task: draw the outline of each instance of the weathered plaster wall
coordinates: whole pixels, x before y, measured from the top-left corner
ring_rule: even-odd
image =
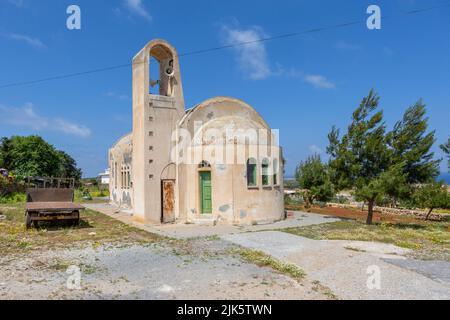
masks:
[[[122,166],[126,166],[130,167],[131,174],[133,172],[132,149],[133,149],[132,142],[132,138],[131,133],[119,139],[118,142],[109,150],[110,180],[109,190],[110,192],[110,201],[121,207],[129,209],[133,208],[133,189],[122,185],[121,176],[121,170]]]
[[[219,97],[205,102],[189,112],[180,124],[181,128],[187,129],[194,141],[192,147],[186,149],[181,162],[186,162],[179,165],[180,220],[193,221],[197,219],[208,217],[224,222],[249,224],[259,222],[281,220],[284,216],[284,209],[282,171],[280,148],[275,143],[275,139],[269,135],[267,142],[261,145],[257,144],[258,140],[237,140],[226,133],[227,129],[244,130],[252,129],[265,131],[270,130],[268,126],[255,110],[241,101],[231,98]],[[200,169],[198,165],[203,159],[211,164],[212,198],[213,215],[201,215],[199,173]],[[262,187],[261,164],[263,158],[278,160],[278,184],[273,186],[272,175],[268,186]],[[249,157],[253,157],[258,160],[257,173],[257,186],[249,188],[247,184],[246,162]],[[217,161],[217,152],[223,152],[222,161]],[[230,142],[233,153],[229,148],[225,150],[225,142]],[[204,133],[213,132],[215,136]],[[233,155],[230,163],[229,153]],[[203,124],[198,127],[199,122]]]
[[[133,144],[137,147],[133,148],[133,156],[135,169],[133,176],[135,194],[134,195],[134,215],[139,220],[157,222],[161,221],[161,175],[165,167],[171,163],[170,152],[172,148],[171,139],[172,133],[184,113],[184,103],[179,63],[176,51],[171,45],[162,40],[153,40],[146,45],[135,57],[133,61]],[[173,68],[175,72],[173,77],[167,77],[160,68],[160,95],[149,94],[150,82],[150,68],[157,67],[149,64],[150,56],[154,57],[162,65],[167,61],[173,59]]]
[[[163,40],[152,40],[133,58],[133,130],[131,134],[121,139],[110,151],[111,159],[117,160],[119,172],[122,164],[132,161],[132,188],[126,189],[114,186],[114,177],[112,177],[110,187],[112,202],[133,207],[134,217],[138,220],[160,223],[162,214],[161,195],[161,180],[166,179],[176,180],[175,189],[175,216],[178,222],[190,221],[206,217],[200,214],[199,164],[203,159],[211,163],[212,194],[212,211],[211,218],[228,223],[250,223],[278,220],[284,218],[283,189],[283,173],[281,152],[275,137],[270,132],[269,126],[253,108],[241,100],[227,97],[217,97],[206,101],[185,113],[184,101],[179,62],[175,49]],[[159,95],[149,94],[150,82],[150,55],[162,65],[172,60],[174,74],[169,76],[160,68]],[[278,159],[278,183],[274,186],[271,175],[269,186],[262,187],[261,167],[262,159],[269,159],[271,168],[273,159]],[[247,184],[246,160],[251,157],[257,160],[257,186],[249,188]],[[186,141],[196,141],[182,152],[175,152],[175,140],[183,138],[173,134],[184,130],[190,134]],[[245,139],[241,139],[229,134],[229,130],[237,130]],[[180,159],[194,153],[198,158],[192,157],[186,162]],[[219,152],[223,152],[221,160],[217,161]],[[227,142],[232,150],[223,148]]]

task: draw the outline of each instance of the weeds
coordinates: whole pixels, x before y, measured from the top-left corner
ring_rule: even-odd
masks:
[[[269,267],[283,274],[287,275],[296,280],[299,281],[303,279],[305,275],[304,271],[295,265],[278,260],[268,255],[261,251],[243,248],[233,248],[229,250],[233,254],[237,254],[246,261],[257,265],[261,267]]]
[[[387,243],[393,244],[400,247],[414,250],[412,256],[423,259],[438,259],[450,261],[450,241],[449,222],[418,221],[413,223],[389,223],[383,222],[374,224],[369,226],[359,221],[346,220],[342,221],[318,225],[307,226],[299,228],[292,228],[281,230],[285,232],[317,240],[345,240],[368,241]]]

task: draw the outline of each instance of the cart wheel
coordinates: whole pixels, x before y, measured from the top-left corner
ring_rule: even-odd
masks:
[[[72,225],[75,226],[79,226],[80,220],[80,216],[79,211],[76,211],[73,213],[77,214],[77,218],[73,219],[72,221]]]
[[[31,226],[32,222],[30,213],[26,213],[26,227],[27,229],[31,228]]]

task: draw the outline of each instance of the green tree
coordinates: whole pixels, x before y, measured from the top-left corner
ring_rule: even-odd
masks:
[[[371,224],[372,215],[370,217],[370,201],[372,200],[376,203],[382,203],[384,195],[390,196],[393,200],[404,197],[402,196],[409,192],[409,187],[406,181],[406,175],[401,165],[391,166],[388,170],[380,173],[378,177],[370,180],[368,182],[355,189],[355,196],[357,200],[369,201],[369,205],[368,224]]]
[[[327,151],[330,156],[330,166],[333,173],[333,177],[332,181],[337,185],[338,189],[353,188],[357,197],[367,202],[368,206],[367,224],[372,224],[373,216],[373,209],[375,202],[385,193],[384,183],[386,179],[383,173],[389,169],[390,165],[390,153],[386,143],[385,126],[383,120],[383,111],[377,111],[379,103],[379,97],[372,89],[352,115],[352,122],[344,135],[340,138],[340,131],[334,127],[328,136],[329,140],[329,144]]]
[[[387,134],[387,142],[391,152],[391,160],[393,165],[402,163],[404,172],[407,174],[407,183],[412,184],[431,182],[439,173],[439,166],[440,160],[433,160],[434,154],[430,150],[435,141],[435,131],[426,133],[428,126],[428,118],[425,117],[426,111],[425,105],[420,99],[417,103],[407,109],[404,114],[402,119],[395,124],[393,130]]]
[[[323,164],[319,155],[315,155],[308,157],[306,161],[303,161],[297,166],[295,176],[300,188],[304,189],[303,195],[307,208],[315,201],[329,201],[334,195],[334,189],[330,179],[329,169],[327,165]]]
[[[60,165],[58,177],[69,178],[73,178],[77,181],[81,180],[82,173],[81,169],[77,168],[77,164],[75,160],[69,155],[66,152],[62,151],[57,151],[60,158]]]
[[[11,154],[10,154],[12,147],[12,140],[6,137],[2,137],[0,141],[0,168],[5,168],[7,169],[11,167]]]
[[[450,172],[450,138],[449,138],[446,144],[442,144],[440,147],[447,156],[448,164],[448,169]]]
[[[55,148],[46,142],[39,136],[30,136],[26,137],[16,136],[11,137],[12,147],[10,153],[11,161],[9,170],[13,172],[14,176],[21,178],[28,176],[57,176],[59,170],[60,158]]]
[[[443,182],[433,182],[428,184],[423,185],[417,188],[413,196],[414,203],[419,207],[424,209],[427,208],[429,210],[426,216],[426,220],[428,220],[430,215],[434,209],[439,208],[445,209],[450,208],[450,196],[447,189],[447,185]]]
[[[75,160],[63,151],[59,151],[39,136],[13,136],[10,138],[2,138],[0,145],[0,166],[5,168],[12,173],[12,175],[20,179],[29,176],[35,176],[58,177],[60,176],[80,179],[81,175],[81,170],[77,168]]]

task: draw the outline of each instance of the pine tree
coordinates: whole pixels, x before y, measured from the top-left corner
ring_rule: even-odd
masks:
[[[393,165],[402,163],[409,184],[426,183],[434,180],[439,174],[439,164],[440,160],[433,160],[434,154],[430,150],[435,141],[435,131],[426,133],[428,126],[428,118],[425,117],[426,111],[425,104],[420,100],[415,104],[408,108],[404,114],[402,119],[396,123],[392,131],[388,133],[387,138],[388,145],[392,153],[392,163]]]
[[[450,173],[450,138],[449,138],[446,144],[442,144],[440,147],[447,156],[448,164],[448,169]]]
[[[334,195],[334,189],[330,179],[329,171],[327,165],[323,164],[319,155],[315,155],[308,157],[307,161],[302,161],[296,168],[295,176],[300,188],[304,189],[303,197],[308,208],[315,200],[320,201],[329,201]]]
[[[352,118],[352,122],[348,128],[346,133],[340,138],[340,131],[334,127],[328,136],[329,140],[329,144],[327,151],[330,156],[330,166],[334,174],[333,181],[339,189],[349,188],[353,188],[358,198],[368,202],[368,209],[367,224],[371,224],[373,217],[373,209],[375,202],[385,193],[384,184],[387,176],[382,174],[389,169],[390,165],[391,152],[387,147],[385,131],[385,125],[383,121],[383,111],[377,111],[379,101],[379,97],[372,89],[354,112]]]
[[[414,202],[421,208],[427,208],[428,212],[426,216],[427,221],[432,212],[435,208],[439,208],[446,209],[450,207],[450,195],[447,190],[447,185],[443,182],[433,182],[421,186],[414,192],[413,197]]]

